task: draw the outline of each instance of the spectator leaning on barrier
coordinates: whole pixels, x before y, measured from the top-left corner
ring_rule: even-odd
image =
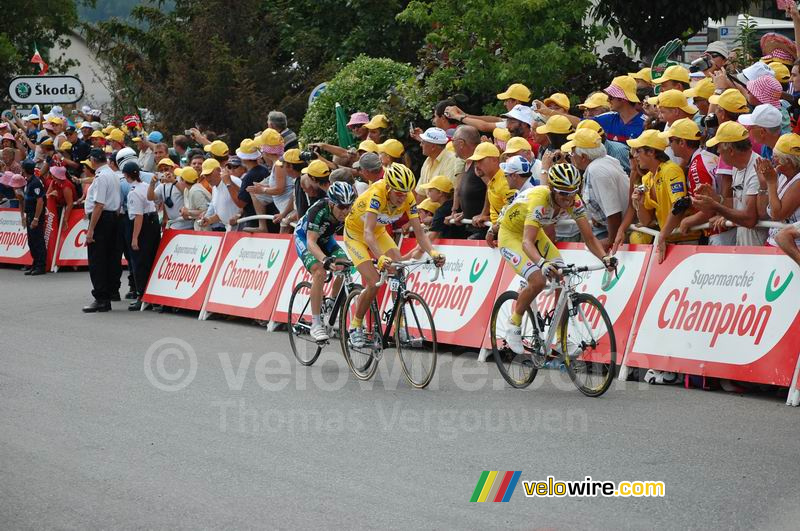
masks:
[[[499,213],[515,193],[509,187],[504,172],[500,168],[500,153],[496,146],[489,142],[483,142],[477,146],[473,154],[469,159],[475,162],[477,173],[486,185],[486,198],[483,210],[480,215],[473,217],[473,225],[477,227],[484,227],[487,220],[493,224],[497,221]]]
[[[780,137],[774,149],[774,156],[772,164],[765,159],[759,160],[756,165],[760,189],[767,189],[767,194],[759,193],[758,202],[759,217],[790,224],[800,222],[800,135],[794,134],[787,134]],[[768,234],[767,244],[771,246],[778,246],[776,239],[780,229],[771,228]]]
[[[293,148],[284,152],[274,163],[267,179],[246,188],[245,192],[253,194],[253,204],[257,214],[265,213],[267,205],[264,201],[264,196],[271,198],[275,207],[276,213],[273,218],[273,223],[279,224],[283,233],[288,233],[292,230],[289,225],[289,217],[295,209],[294,198],[295,182],[300,176],[300,171],[304,165],[300,155],[300,149]],[[259,220],[259,229],[263,231],[267,226],[264,221]]]
[[[593,233],[607,251],[615,240],[624,215],[628,207],[629,178],[617,160],[609,156],[599,134],[591,129],[584,128],[569,136],[570,141],[561,148],[562,152],[571,153],[572,164],[583,173],[583,189],[580,194],[586,206]]]
[[[486,196],[486,185],[478,175],[476,169],[476,164],[470,159],[480,142],[480,133],[477,128],[467,125],[462,125],[457,128],[452,141],[455,153],[461,160],[465,162],[464,171],[457,175],[454,190],[453,214],[447,222],[461,224],[461,220],[474,218],[482,212]],[[470,239],[483,239],[484,231],[479,228],[471,227],[464,227]]]
[[[532,173],[533,167],[529,161],[521,156],[513,156],[499,165],[504,174],[509,188],[513,193],[500,213],[499,218],[503,216],[503,210],[508,207],[514,199],[522,193],[538,184],[538,179],[534,184]],[[499,219],[492,223],[492,226],[487,230],[486,237],[486,241],[489,246],[493,248],[497,248],[497,237],[499,230]]]
[[[253,197],[246,189],[269,178],[270,172],[264,165],[259,164],[261,152],[256,142],[252,139],[244,139],[236,151],[236,155],[246,169],[246,172],[240,181],[240,185],[232,199],[238,208],[242,209],[241,216],[246,217],[256,215],[254,203],[259,202],[265,205],[273,202],[272,196],[263,194]],[[246,227],[262,227],[265,231],[267,223],[263,220],[246,222]],[[267,131],[272,131],[280,140],[280,136],[276,131],[268,129]],[[226,165],[225,171],[230,175],[230,170]],[[222,219],[226,224],[231,222]]]
[[[141,310],[144,293],[161,238],[161,229],[155,203],[147,198],[149,186],[141,181],[139,165],[134,161],[130,161],[123,164],[122,171],[131,187],[127,200],[127,214],[133,225],[130,243],[133,259],[131,263],[135,279],[137,300],[129,305],[128,310],[133,311]]]
[[[756,166],[757,162],[761,157],[753,152],[748,132],[745,127],[736,122],[726,122],[719,127],[715,136],[707,141],[707,146],[712,147],[718,145],[719,156],[734,168],[730,197],[721,197],[709,187],[701,187],[692,201],[697,208],[714,214],[718,214],[723,218],[716,222],[718,229],[722,224],[723,219],[736,223],[736,246],[762,246],[766,240],[766,230],[753,228],[758,220],[758,193],[765,194],[767,190],[760,190]]]
[[[613,79],[611,83],[604,91],[609,97],[609,101],[612,111],[593,117],[601,126],[609,139],[622,142],[639,136],[643,130],[645,119],[643,113],[638,110],[636,105],[641,102],[636,92],[636,82],[631,76],[619,76]]]
[[[776,242],[781,249],[800,266],[800,249],[798,245],[800,242],[800,222],[793,223],[794,224],[779,231],[775,238]]]
[[[82,309],[87,313],[111,311],[112,291],[119,280],[121,269],[121,263],[117,252],[118,232],[117,228],[120,205],[120,184],[118,178],[107,164],[106,156],[102,149],[92,149],[89,160],[95,169],[95,177],[88,191],[84,207],[86,213],[89,218],[89,224],[86,235],[88,262],[94,301]]]
[[[751,142],[755,145],[760,145],[759,154],[764,158],[772,160],[773,149],[781,135],[781,125],[782,117],[780,111],[772,105],[768,104],[763,104],[755,107],[752,114],[743,114],[738,117],[738,122],[748,128]]]
[[[605,133],[600,125],[596,121],[589,119],[580,121],[576,128],[576,132],[581,129],[589,129],[596,132],[600,135],[603,145],[606,149],[607,154],[617,160],[625,171],[626,175],[630,173],[630,149],[627,144],[610,140],[606,137]],[[570,135],[569,135],[567,140],[571,140]]]
[[[304,216],[309,207],[317,201],[326,197],[327,191],[330,185],[329,179],[331,171],[327,164],[319,160],[314,160],[301,170],[301,178],[296,181],[295,192],[295,207],[297,214],[300,218]]]
[[[423,187],[430,201],[439,205],[437,209],[433,212],[429,235],[429,239],[433,241],[438,238],[461,238],[465,235],[463,225],[451,225],[445,223],[445,219],[451,215],[453,202],[453,184],[449,177],[443,175],[439,175],[434,177],[426,184]]]
[[[74,202],[79,198],[74,184],[68,176],[66,167],[49,167],[49,172],[52,177],[47,190],[47,198],[52,197],[57,208],[61,209],[61,217],[64,221],[62,228],[62,233],[66,234],[69,228],[69,224],[67,222],[71,216]]]
[[[151,180],[147,188],[147,199],[154,202],[157,207],[164,207],[164,223],[167,227],[180,230],[192,230],[193,222],[182,218],[181,213],[184,206],[184,195],[188,185],[181,179],[176,178],[175,172],[175,164],[170,158],[163,158],[158,161],[156,177]]]
[[[212,188],[212,196],[207,210],[200,222],[201,227],[209,227],[215,231],[224,231],[225,227],[238,219],[241,211],[235,200],[238,195],[242,180],[232,176],[227,168],[222,168],[219,162],[214,159],[207,159],[203,164],[202,173],[207,179]]]
[[[428,129],[420,136],[422,151],[426,158],[420,171],[420,175],[414,192],[417,200],[421,201],[426,195],[423,185],[429,182],[435,175],[444,175],[455,182],[456,174],[460,172],[461,163],[455,153],[445,148],[448,142],[446,132],[439,128],[433,127]]]
[[[211,187],[204,175],[202,176],[191,166],[176,169],[174,174],[187,184],[187,189],[184,193],[184,207],[181,211],[181,215],[183,219],[192,221],[194,230],[202,230],[199,222],[203,215],[207,211],[211,196]]]

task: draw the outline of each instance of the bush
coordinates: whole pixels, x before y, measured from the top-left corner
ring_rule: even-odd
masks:
[[[362,111],[372,115],[380,113],[386,114],[390,122],[390,137],[393,133],[397,139],[403,135],[407,118],[406,109],[389,104],[389,97],[396,93],[398,85],[406,85],[413,81],[414,71],[410,65],[386,59],[371,58],[363,55],[358,57],[341,69],[328,84],[326,89],[307,111],[300,130],[301,143],[322,142],[338,145],[336,130],[335,103],[340,103],[348,116],[353,112]]]

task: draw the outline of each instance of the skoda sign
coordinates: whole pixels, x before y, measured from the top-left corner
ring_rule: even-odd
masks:
[[[83,96],[84,90],[83,85],[79,78],[72,76],[21,76],[11,80],[7,91],[11,100],[19,104],[64,104],[78,102]]]

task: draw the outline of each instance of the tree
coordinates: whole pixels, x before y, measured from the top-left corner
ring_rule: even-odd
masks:
[[[702,1],[690,0],[650,0],[646,2],[632,2],[628,0],[601,0],[593,9],[593,15],[603,22],[609,24],[636,43],[643,56],[649,56],[656,52],[661,45],[675,38],[687,38],[702,29],[709,18],[716,20],[724,18],[728,15],[745,11],[753,4],[755,0],[706,0]]]
[[[473,101],[473,107],[488,105],[485,110],[498,110],[496,93],[512,83],[523,82],[537,95],[579,88],[584,69],[597,63],[593,45],[604,33],[601,27],[584,23],[584,17],[590,5],[590,0],[500,0],[489,2],[482,0],[415,0],[398,16],[399,20],[409,22],[428,31],[421,55],[421,73],[430,92],[438,92],[442,95],[466,94]]]
[[[68,33],[78,25],[77,12],[75,2],[71,0],[55,2],[44,0],[28,0],[24,2],[4,2],[3,7],[3,16],[5,21],[0,36],[0,87],[6,88],[12,78],[18,75],[33,75],[38,73],[38,68],[29,62],[36,46],[49,66],[52,73],[62,72],[71,66],[76,65],[76,61],[58,57],[51,57],[49,51],[57,42],[63,49],[69,45]]]

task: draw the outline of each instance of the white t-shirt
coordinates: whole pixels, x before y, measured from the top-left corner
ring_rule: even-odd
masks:
[[[586,169],[584,176],[584,188],[581,197],[584,201],[590,218],[596,226],[607,227],[607,218],[613,214],[624,213],[628,207],[629,179],[618,160],[607,155],[591,162]]]
[[[789,180],[785,175],[779,175],[777,186],[778,197],[782,199],[788,190],[793,186],[797,186],[800,181],[800,172]],[[767,214],[775,221],[783,222],[789,224],[797,224],[800,220],[800,206],[784,220],[772,218],[771,208],[768,205],[767,210]],[[781,229],[775,228],[771,228],[769,231],[767,243],[772,246],[777,247],[777,243],[774,238]]]
[[[95,203],[103,203],[105,211],[119,212],[121,201],[120,183],[118,178],[113,170],[107,164],[97,170],[94,181],[90,187],[87,196],[87,210],[89,202],[94,207]]]
[[[734,168],[732,180],[733,194],[733,208],[739,210],[745,210],[747,196],[757,196],[759,188],[759,184],[756,169],[756,161],[761,158],[758,154],[752,153],[749,161],[745,169]],[[737,227],[736,242],[736,246],[763,246],[767,238],[767,229],[751,229],[743,227]]]
[[[212,189],[212,198],[208,209],[213,209],[213,213],[218,215],[221,223],[227,225],[233,217],[239,214],[241,209],[235,204],[225,183],[222,181]],[[238,186],[241,186],[241,179],[231,175],[232,182]]]
[[[193,221],[182,219],[180,212],[184,205],[184,194],[175,183],[159,183],[154,190],[155,199],[154,204],[158,205],[164,204],[167,216],[170,221],[170,228],[181,229],[191,229],[193,225]],[[171,200],[172,208],[165,203],[167,195]]]
[[[129,191],[127,200],[128,204],[128,216],[132,221],[136,215],[142,215],[156,212],[156,206],[154,202],[147,199],[147,192],[148,184],[141,182],[136,183],[132,183],[130,193]]]

